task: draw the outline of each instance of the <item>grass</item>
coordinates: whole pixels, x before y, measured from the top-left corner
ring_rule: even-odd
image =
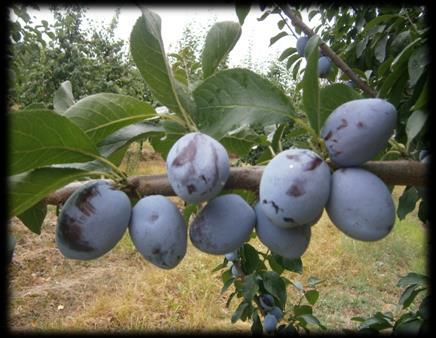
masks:
[[[112,251],[97,260],[83,262],[65,259],[56,248],[54,236],[56,218],[53,207],[49,207],[49,211],[40,236],[34,235],[17,219],[12,219],[12,230],[17,239],[16,251],[10,269],[10,292],[9,326],[12,331],[58,331],[163,332],[249,332],[249,323],[238,322],[231,325],[230,318],[238,303],[235,299],[228,308],[224,307],[231,290],[220,295],[222,284],[219,272],[211,273],[212,269],[222,261],[222,256],[208,255],[199,251],[189,242],[186,256],[176,268],[169,270],[162,270],[145,261],[135,249],[127,233]],[[381,241],[369,243],[355,241],[338,232],[325,213],[313,230],[310,247],[302,257],[304,268],[304,274],[284,273],[288,278],[297,279],[305,283],[310,276],[316,276],[324,281],[318,286],[320,296],[313,313],[331,330],[352,329],[358,327],[350,318],[354,316],[367,316],[379,311],[399,311],[396,307],[401,291],[396,285],[398,278],[410,271],[425,273],[427,261],[427,235],[414,212],[401,221],[398,221],[392,233]],[[157,174],[165,172],[164,162],[157,160],[142,163],[135,170],[135,174]],[[298,295],[294,287],[288,286],[289,306],[296,300]],[[266,248],[255,238],[249,243],[262,250]],[[398,198],[401,187],[394,190],[394,197]],[[176,197],[171,199],[180,203]]]

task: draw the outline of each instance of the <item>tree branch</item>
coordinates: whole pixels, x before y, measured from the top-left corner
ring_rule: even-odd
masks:
[[[323,41],[321,40],[320,44],[320,48],[324,53],[327,56],[345,73],[346,73],[351,80],[353,80],[357,87],[358,87],[371,97],[377,97],[377,92],[370,87],[354,73],[350,67]],[[288,5],[279,5],[282,11],[290,18],[293,25],[299,27],[309,36],[315,35],[314,31],[305,24],[291,9]]]
[[[396,161],[369,161],[360,167],[372,172],[382,179],[387,185],[400,185],[421,186],[428,185],[427,181],[428,169],[427,165],[419,162],[406,160],[400,160]],[[132,197],[136,196],[136,192],[142,196],[159,194],[166,196],[176,196],[168,181],[166,173],[162,175],[146,176],[136,176],[128,178],[129,188],[124,191]],[[235,167],[231,168],[229,178],[226,183],[224,189],[244,189],[258,192],[259,184],[265,166],[250,166],[248,167]],[[45,203],[53,205],[57,205],[62,203],[78,188],[89,181],[84,182],[74,182],[56,191],[44,199]],[[333,170],[337,169],[333,164],[328,162],[328,163]]]

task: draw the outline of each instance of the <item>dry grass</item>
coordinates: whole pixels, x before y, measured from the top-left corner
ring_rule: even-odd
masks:
[[[134,248],[127,233],[114,249],[97,260],[84,262],[65,259],[56,248],[54,237],[56,217],[51,207],[40,236],[34,235],[17,219],[12,220],[12,230],[17,239],[16,251],[10,269],[10,291],[9,328],[14,331],[79,331],[140,332],[249,332],[249,324],[238,322],[232,325],[229,318],[238,304],[234,300],[229,308],[224,307],[230,290],[220,296],[222,284],[219,273],[209,272],[222,261],[222,257],[204,254],[189,244],[187,253],[181,264],[171,270],[162,270],[145,261]],[[394,310],[401,291],[395,286],[399,276],[411,271],[425,272],[427,252],[425,231],[419,226],[415,213],[398,223],[391,235],[381,241],[373,243],[364,243],[351,240],[337,231],[325,214],[313,230],[311,244],[303,257],[304,269],[303,275],[287,272],[287,277],[305,282],[309,276],[316,276],[325,281],[319,286],[320,298],[314,310],[323,324],[334,330],[357,327],[349,318],[358,315],[368,315],[380,310]],[[163,161],[156,160],[140,164],[134,174],[155,174],[166,172]],[[297,298],[296,290],[289,286],[289,305]],[[259,249],[266,250],[256,239],[249,242]],[[177,204],[181,205],[177,198],[172,198]],[[399,196],[396,189],[393,196]]]

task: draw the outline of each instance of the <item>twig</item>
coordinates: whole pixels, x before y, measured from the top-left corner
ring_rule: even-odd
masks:
[[[375,174],[383,180],[387,185],[399,185],[422,186],[427,185],[428,165],[419,162],[407,160],[398,160],[396,161],[370,161],[362,165],[361,167]],[[125,189],[126,193],[136,198],[138,193],[142,196],[159,194],[166,196],[176,196],[169,182],[166,174],[162,175],[146,176],[136,176],[128,178],[129,188]],[[235,167],[231,168],[229,177],[224,188],[225,189],[244,189],[258,192],[260,180],[265,166],[251,166],[249,167]],[[87,182],[74,182],[56,191],[44,199],[46,204],[57,205],[62,203],[78,188]],[[334,164],[327,162],[333,170],[337,169]]]
[[[353,80],[357,87],[358,87],[371,97],[377,97],[377,92],[370,87],[356,75],[346,63],[323,41],[321,39],[320,44],[320,48],[324,53],[327,56],[338,66],[343,72],[347,74],[350,79]],[[292,24],[299,27],[309,36],[315,35],[314,31],[310,28],[286,5],[278,5],[285,14],[287,16],[291,19]]]

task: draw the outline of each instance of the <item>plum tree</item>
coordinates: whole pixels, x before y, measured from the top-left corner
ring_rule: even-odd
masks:
[[[58,247],[62,254],[68,258],[83,260],[88,260],[97,258],[106,253],[114,247],[122,237],[126,230],[130,219],[131,211],[131,204],[129,199],[125,193],[114,188],[108,183],[102,180],[87,183],[78,189],[68,198],[59,215],[56,227],[56,242]]]
[[[302,57],[304,57],[305,56],[304,51],[307,43],[309,39],[309,36],[301,36],[297,41],[296,47],[297,51],[298,54]]]
[[[325,56],[321,56],[318,61],[318,76],[321,78],[326,78],[331,68],[331,59]]]
[[[269,334],[273,333],[275,331],[277,324],[278,321],[275,315],[269,313],[265,315],[263,325],[264,331]]]
[[[257,218],[256,229],[256,233],[258,236],[259,240],[273,252],[286,258],[293,259],[301,257],[308,247],[311,236],[311,224],[290,228],[285,228],[274,225],[265,215],[260,203],[258,203],[255,208]],[[321,213],[318,218],[314,223],[320,218]]]
[[[332,177],[331,191],[326,210],[333,224],[340,230],[347,235],[355,239],[363,241],[374,241],[382,239],[390,233],[395,223],[395,207],[390,192],[384,182],[378,177],[370,172],[360,168],[342,168],[335,171]]]
[[[236,194],[226,194],[217,197],[209,201],[207,205],[201,210],[192,223],[189,230],[190,238],[195,247],[204,252],[214,254],[224,254],[237,249],[248,239],[255,225],[256,219],[255,213],[252,207],[240,196]]]
[[[198,203],[209,200],[218,195],[224,186],[228,178],[230,171],[230,164],[228,155],[226,149],[217,141],[208,135],[197,132],[193,132],[185,135],[175,142],[168,154],[167,161],[168,178],[171,185],[176,194],[187,202],[194,203]]]
[[[327,118],[321,131],[321,135],[325,142],[331,160],[340,166],[357,166],[369,160],[386,147],[389,139],[393,132],[396,125],[396,110],[394,106],[385,100],[377,98],[351,100],[336,108]]]
[[[158,195],[154,195],[145,197],[138,201],[132,209],[132,214],[129,229],[130,236],[136,248],[146,260],[161,268],[170,269],[178,265],[186,254],[187,244],[187,227],[182,215],[174,203],[164,196]]]
[[[274,157],[265,168],[260,181],[259,190],[259,196],[261,203],[261,208],[270,221],[276,225],[287,228],[297,226],[311,224],[322,211],[327,201],[329,195],[331,171],[328,165],[313,151],[306,149],[299,149],[295,148],[283,151]]]

